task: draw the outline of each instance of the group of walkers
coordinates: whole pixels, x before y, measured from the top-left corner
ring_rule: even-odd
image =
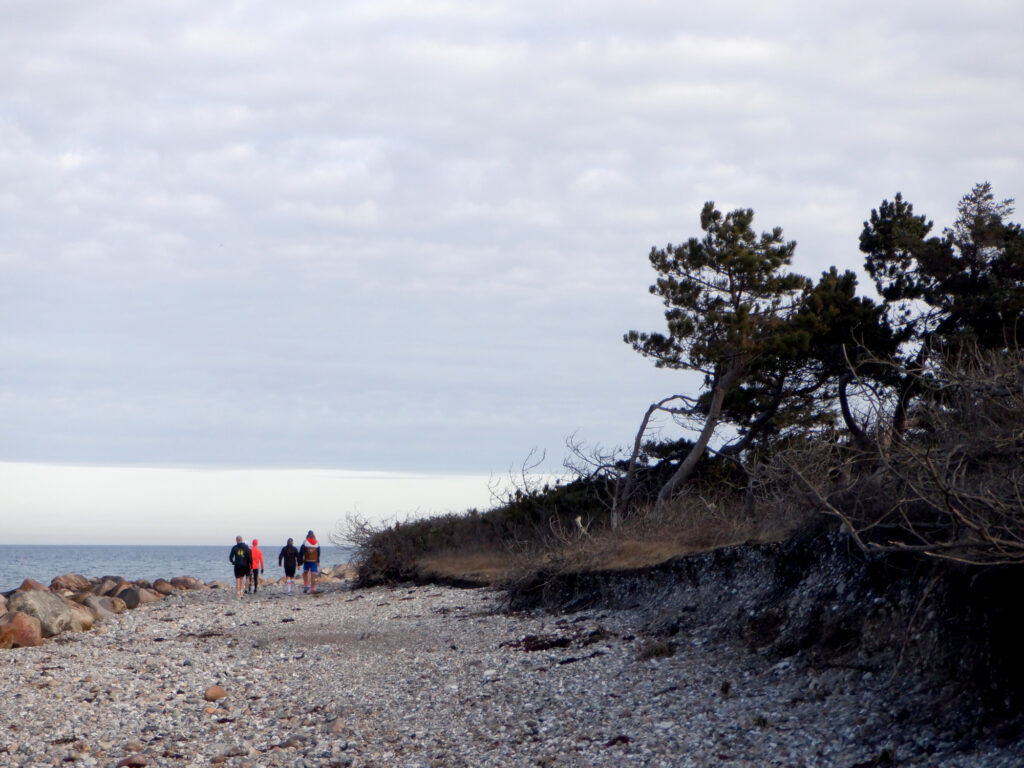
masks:
[[[319,570],[320,556],[320,546],[312,530],[309,530],[301,547],[295,548],[293,539],[289,538],[278,555],[278,565],[284,569],[286,592],[291,595],[294,585],[294,576],[300,563],[302,568],[303,588],[304,593],[315,593],[315,579]],[[237,599],[241,599],[243,593],[258,593],[259,576],[264,573],[264,560],[262,551],[258,547],[258,539],[253,539],[251,547],[247,545],[241,536],[237,536],[235,545],[231,549],[229,559],[234,567]]]

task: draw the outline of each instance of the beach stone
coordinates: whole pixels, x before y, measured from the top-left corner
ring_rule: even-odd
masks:
[[[40,621],[43,637],[53,637],[71,628],[73,615],[67,599],[48,591],[22,591],[16,592],[10,597],[8,606],[9,610],[20,611],[36,617]]]
[[[27,591],[48,591],[48,587],[35,580],[27,577],[18,588],[16,591],[26,592]]]
[[[102,596],[100,599],[103,605],[107,606],[109,610],[116,614],[124,613],[128,608],[124,600],[119,597],[114,596],[112,597]]]
[[[125,604],[128,609],[136,609],[141,602],[139,589],[129,586],[122,589],[117,593],[116,597],[120,598]]]
[[[138,590],[140,604],[144,604],[157,602],[163,599],[164,595],[154,589],[140,588]]]
[[[125,767],[136,768],[149,765],[148,759],[144,755],[138,754],[134,754],[124,758],[116,764],[118,768],[127,768]]]
[[[93,585],[91,581],[84,576],[79,574],[68,573],[56,577],[51,581],[50,588],[53,591],[67,590],[76,593],[92,589]]]
[[[109,596],[115,594],[124,580],[117,577],[108,577],[106,576],[98,581],[94,588],[94,592],[99,595]]]
[[[115,613],[110,606],[110,599],[90,594],[83,600],[82,604],[92,612],[95,618],[99,620],[113,618]],[[106,606],[103,601],[107,602]]]
[[[227,691],[219,685],[214,685],[207,688],[204,694],[205,700],[211,702],[217,701],[228,696]]]
[[[96,619],[91,610],[84,605],[79,604],[71,600],[65,599],[65,603],[71,611],[72,615],[71,625],[70,627],[71,631],[88,631],[92,628]]]
[[[26,613],[18,611],[12,611],[0,616],[0,648],[25,647],[34,647],[43,644],[41,625],[37,618]]]
[[[356,566],[350,563],[334,565],[331,570],[332,575],[338,578],[351,581],[356,579],[358,575]]]
[[[7,600],[6,595],[0,594],[0,615],[2,615],[6,612]]]
[[[153,582],[153,589],[161,594],[166,596],[174,593],[178,588],[165,579],[159,578]]]
[[[197,590],[204,589],[205,585],[199,580],[191,576],[176,576],[171,579],[170,583],[177,588],[187,590]]]

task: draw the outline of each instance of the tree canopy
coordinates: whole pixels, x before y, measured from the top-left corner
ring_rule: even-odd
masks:
[[[658,277],[649,289],[665,305],[665,331],[628,331],[624,340],[658,367],[695,371],[703,375],[701,392],[672,396],[652,406],[689,420],[699,429],[699,436],[659,495],[661,501],[670,498],[705,454],[718,426],[725,421],[735,427],[736,438],[717,449],[718,455],[737,456],[754,445],[843,420],[855,442],[867,445],[866,425],[859,424],[850,401],[850,386],[855,381],[874,391],[895,391],[897,404],[891,421],[897,435],[902,431],[913,388],[932,349],[948,354],[960,345],[996,351],[1015,344],[1024,303],[1024,230],[1010,219],[1014,200],[997,200],[985,181],[961,199],[955,224],[935,236],[932,223],[899,194],[872,211],[859,239],[866,266],[883,303],[858,295],[856,274],[831,267],[816,283],[788,269],[797,244],[785,240],[780,226],[759,234],[753,228],[754,211],[741,208],[724,214],[708,201],[699,215],[703,236],[650,251],[649,260]],[[648,428],[650,409],[641,430]]]
[[[781,227],[758,235],[753,228],[754,211],[740,208],[725,215],[711,202],[705,203],[699,219],[704,238],[691,238],[683,244],[651,249],[649,261],[659,276],[649,290],[664,303],[667,332],[629,331],[624,338],[639,353],[654,360],[657,367],[694,370],[703,374],[707,398],[685,398],[687,415],[703,417],[703,426],[696,443],[658,496],[666,501],[693,470],[707,448],[720,419],[726,395],[741,382],[755,377],[774,361],[809,344],[809,334],[789,321],[799,308],[801,295],[810,287],[806,277],[787,271],[797,244],[784,240]]]
[[[1024,299],[1024,230],[1008,219],[1013,212],[1013,199],[997,201],[988,182],[979,183],[958,202],[956,223],[940,235],[930,235],[933,225],[925,216],[914,215],[913,206],[898,193],[892,202],[885,201],[872,212],[860,236],[860,248],[866,255],[865,265],[878,290],[892,308],[895,317],[909,328],[909,337],[919,344],[948,345],[968,341],[983,349],[999,349],[1016,342]]]

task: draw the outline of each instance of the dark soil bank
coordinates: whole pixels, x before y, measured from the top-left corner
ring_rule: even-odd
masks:
[[[641,571],[540,574],[511,588],[509,599],[512,610],[542,608],[567,612],[596,607],[641,609],[648,618],[644,633],[673,642],[709,642],[739,639],[769,665],[783,660],[811,671],[835,666],[882,678],[897,722],[902,719],[940,720],[953,738],[1015,740],[1023,735],[1024,653],[1021,638],[1024,568],[1017,566],[979,568],[903,555],[867,556],[839,531],[831,519],[821,518],[784,543],[727,547],[698,555],[681,557]]]

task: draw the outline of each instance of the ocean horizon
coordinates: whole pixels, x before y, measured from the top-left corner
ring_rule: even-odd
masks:
[[[203,581],[219,580],[231,583],[234,571],[228,559],[231,543],[223,545],[0,545],[0,593],[13,591],[28,577],[47,585],[57,576],[68,573],[80,574],[88,578],[119,576],[128,580],[170,578],[184,575],[193,576]],[[349,548],[322,544],[321,563],[325,567],[348,562],[354,552]],[[282,545],[260,545],[265,561],[265,578],[275,580],[284,574],[276,562]]]

